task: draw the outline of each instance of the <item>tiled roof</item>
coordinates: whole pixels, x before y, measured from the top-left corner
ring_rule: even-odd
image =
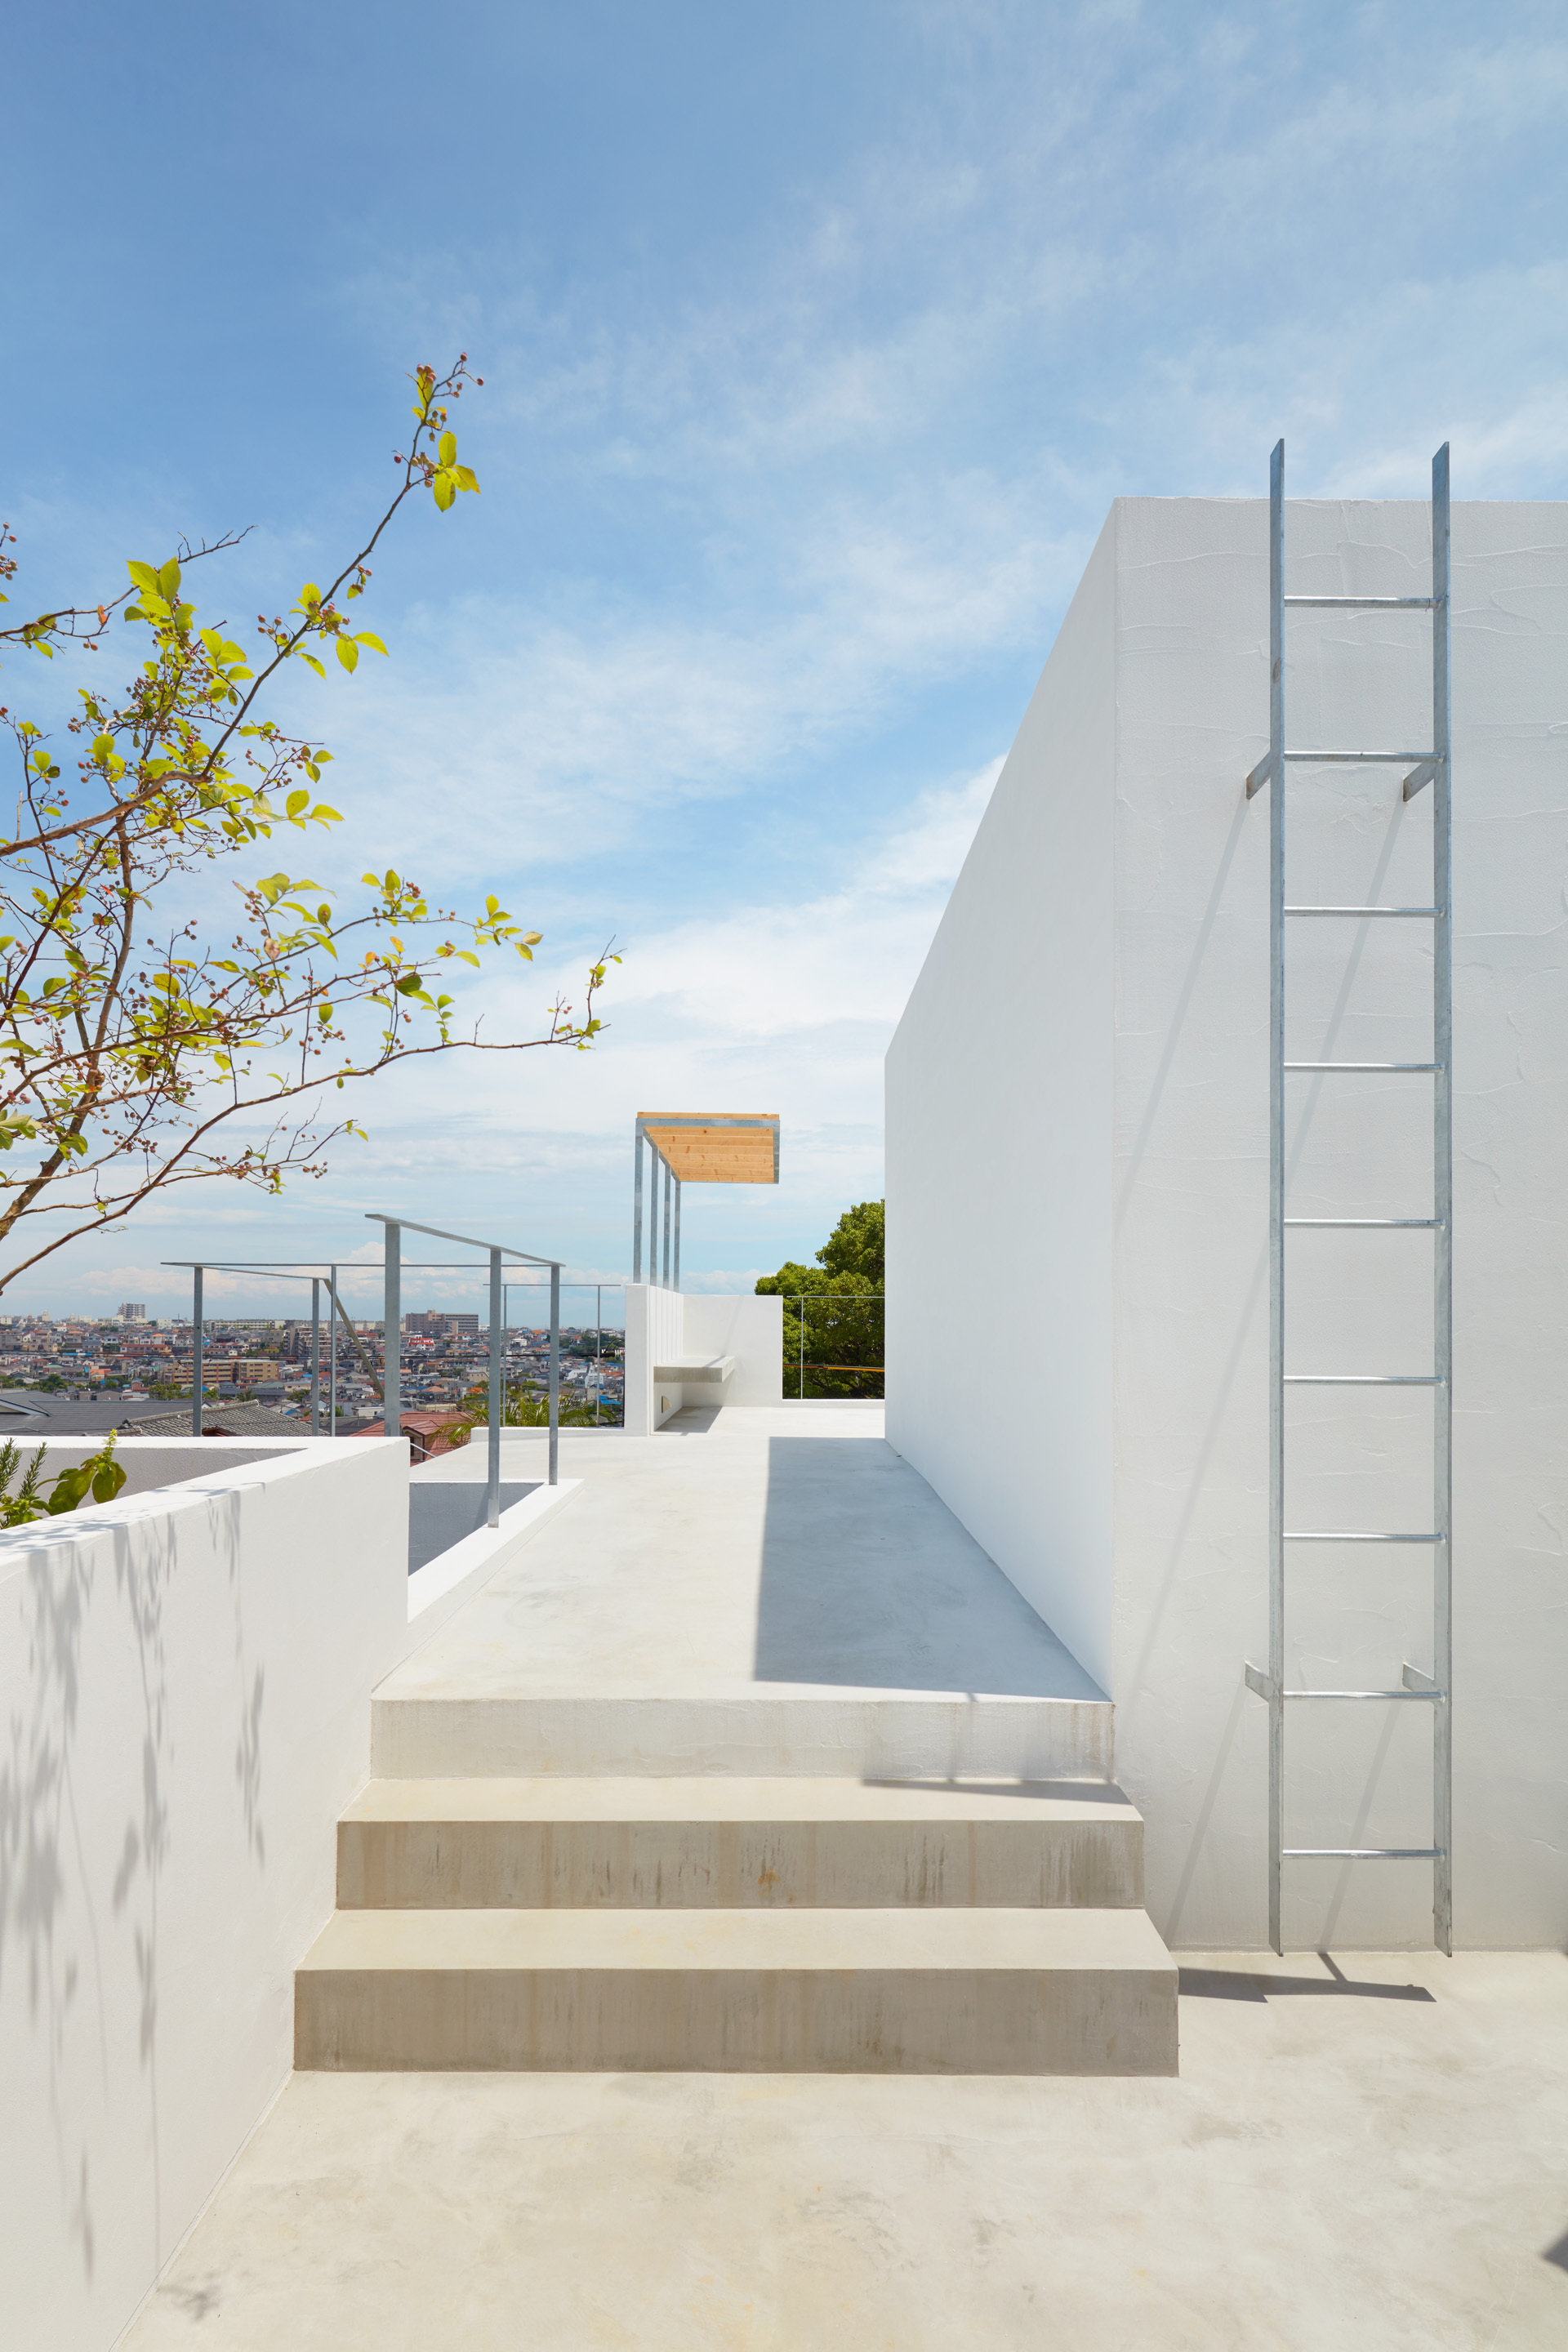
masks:
[[[271,1408],[248,1402],[226,1403],[214,1402],[203,1408],[203,1434],[257,1437],[287,1434],[296,1436],[310,1433],[308,1418],[289,1416]],[[188,1406],[132,1421],[128,1419],[119,1424],[125,1435],[175,1437],[191,1434],[191,1412]]]

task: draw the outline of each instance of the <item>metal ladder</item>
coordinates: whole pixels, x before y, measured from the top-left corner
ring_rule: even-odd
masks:
[[[1429,1860],[1434,1867],[1434,1941],[1446,1954],[1452,1950],[1451,1816],[1451,1430],[1452,1309],[1450,794],[1450,600],[1449,451],[1446,443],[1432,462],[1432,578],[1430,597],[1314,596],[1284,594],[1283,440],[1270,459],[1269,649],[1270,653],[1269,750],[1245,781],[1247,799],[1270,783],[1269,1643],[1267,1672],[1247,1664],[1246,1683],[1269,1707],[1269,1940],[1282,1953],[1281,1883],[1284,1864],[1301,1859]],[[1434,1841],[1430,1847],[1293,1848],[1285,1843],[1285,1730],[1287,1708],[1297,1703],[1391,1701],[1429,1705],[1433,1718]],[[1348,1070],[1430,1076],[1434,1090],[1433,1208],[1430,1217],[1290,1217],[1285,1213],[1285,1084],[1289,1073]],[[1285,1390],[1295,1385],[1427,1387],[1434,1398],[1434,1498],[1431,1528],[1413,1532],[1358,1529],[1298,1530],[1284,1526]],[[1434,1360],[1430,1372],[1287,1372],[1285,1366],[1285,1235],[1297,1227],[1420,1230],[1434,1234]],[[1299,1062],[1285,1059],[1285,937],[1288,919],[1425,919],[1433,922],[1434,1057],[1430,1063]],[[1429,1546],[1434,1555],[1433,1675],[1405,1663],[1401,1687],[1390,1690],[1293,1690],[1285,1688],[1285,1565],[1287,1546],[1302,1541]],[[1286,748],[1283,630],[1288,607],[1426,610],[1432,615],[1433,734],[1429,751],[1301,751]],[[1287,905],[1285,895],[1285,779],[1294,763],[1405,766],[1404,800],[1432,784],[1434,802],[1432,904],[1353,907]]]

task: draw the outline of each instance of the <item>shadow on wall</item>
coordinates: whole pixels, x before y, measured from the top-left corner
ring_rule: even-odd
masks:
[[[918,1474],[877,1436],[837,1438],[773,1437],[770,1444],[755,1659],[757,1681],[1021,1696],[1100,1700],[1105,1695]]]
[[[117,1837],[94,1833],[89,1797],[106,1784],[103,1722],[83,1717],[83,1688],[102,1669],[101,1632],[96,1657],[86,1654],[97,1580],[104,1572],[103,1551],[29,1529],[30,1539],[47,1546],[25,1566],[27,1705],[11,1713],[0,1765],[0,1996],[16,2032],[20,1992],[34,2038],[47,2048],[54,2148],[34,2152],[58,2172],[62,2212],[90,2291],[97,2261],[91,2139],[103,2130],[103,2090],[122,2084],[125,2052],[116,2035],[110,1979],[124,1974],[129,1944],[137,1982],[136,2063],[145,2097],[145,2221],[158,2260],[166,2255],[161,2134],[160,1892],[171,1858],[170,1807],[164,1786],[174,1738],[165,1621],[180,1562],[173,1527],[142,1518],[113,1529],[112,1576],[135,1668],[136,1713],[110,1731],[124,1814]],[[267,1868],[262,1808],[264,1672],[248,1666],[239,1576],[239,1496],[225,1494],[208,1503],[209,1538],[228,1566],[236,1689],[232,1769],[245,1842],[257,1871]],[[100,1751],[77,1769],[77,1748],[90,1722]],[[79,1538],[92,1529],[87,1514],[71,1532]]]

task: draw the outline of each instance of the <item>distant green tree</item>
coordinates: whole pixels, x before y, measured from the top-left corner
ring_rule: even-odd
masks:
[[[549,1422],[548,1388],[521,1383],[503,1389],[501,1421],[502,1427],[547,1428]],[[468,1431],[489,1426],[489,1389],[481,1385],[466,1393],[460,1407]],[[595,1425],[593,1408],[588,1404],[569,1404],[564,1396],[558,1400],[558,1427],[590,1427]],[[453,1434],[448,1439],[453,1444],[468,1442]]]
[[[885,1202],[880,1200],[863,1202],[846,1211],[824,1247],[816,1255],[829,1275],[853,1274],[865,1277],[869,1286],[879,1293],[885,1289]]]
[[[885,1347],[885,1282],[884,1202],[873,1200],[846,1210],[811,1266],[792,1260],[755,1284],[756,1294],[784,1297],[784,1370],[786,1393],[819,1397],[876,1396],[881,1392]]]

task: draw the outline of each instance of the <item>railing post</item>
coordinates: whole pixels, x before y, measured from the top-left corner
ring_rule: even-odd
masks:
[[[635,1173],[634,1194],[634,1282],[641,1282],[641,1271],[643,1226],[643,1133],[640,1123],[636,1127],[634,1155]]]
[[[329,1414],[331,1433],[335,1437],[338,1414],[337,1345],[339,1307],[336,1286],[336,1264],[330,1266],[329,1276],[330,1311],[329,1318],[330,1340],[329,1358]]]
[[[499,1528],[500,1441],[502,1402],[502,1312],[501,1253],[499,1247],[490,1250],[489,1426],[488,1434],[488,1527]]]
[[[674,1181],[674,1265],[673,1287],[679,1293],[680,1286],[680,1215],[682,1185],[678,1176]]]
[[[312,1286],[310,1409],[312,1435],[319,1435],[320,1412],[320,1375],[319,1354],[320,1328],[320,1276],[312,1276]]]
[[[797,1297],[797,1311],[799,1318],[800,1348],[799,1392],[800,1399],[804,1402],[805,1332],[805,1294]]]
[[[664,1187],[663,1213],[663,1283],[667,1289],[670,1287],[671,1258],[671,1197],[676,1180],[672,1169],[667,1167]]]
[[[384,1225],[384,1349],[383,1352],[384,1429],[388,1436],[400,1435],[400,1393],[401,1373],[400,1336],[401,1309],[400,1288],[400,1225],[389,1220]]]
[[[202,1437],[203,1378],[202,1374],[204,1295],[204,1268],[199,1265],[194,1269],[193,1288],[193,1350],[192,1433],[196,1438]]]
[[[602,1284],[595,1286],[595,1426],[599,1424],[602,1392]]]
[[[548,1482],[552,1486],[558,1483],[559,1432],[560,1306],[561,1269],[559,1264],[552,1264],[550,1276],[551,1325],[549,1364],[549,1408]]]

